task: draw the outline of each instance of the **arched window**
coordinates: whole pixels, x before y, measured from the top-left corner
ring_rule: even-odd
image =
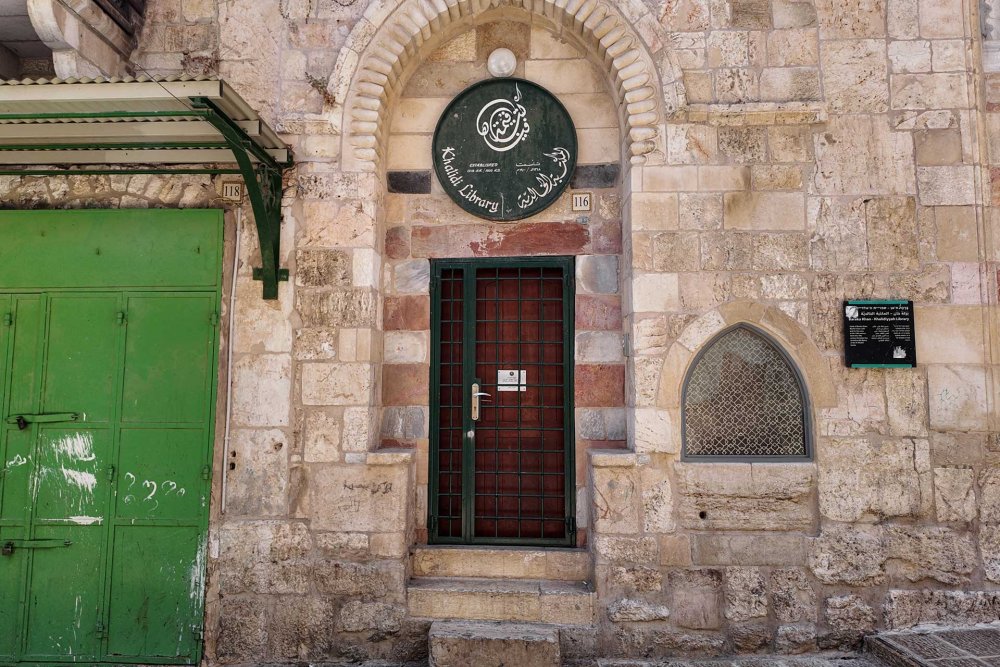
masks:
[[[784,350],[763,333],[746,325],[738,325],[721,333],[708,343],[695,359],[686,378],[683,393],[683,457],[690,460],[735,459],[770,460],[808,459],[811,455],[807,396],[797,369]]]

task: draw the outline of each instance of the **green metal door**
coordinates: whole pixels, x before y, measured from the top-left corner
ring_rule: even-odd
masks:
[[[0,408],[0,663],[92,662],[194,664],[201,658],[204,570],[214,401],[221,249],[221,215],[214,211],[76,211],[68,212],[0,212]]]

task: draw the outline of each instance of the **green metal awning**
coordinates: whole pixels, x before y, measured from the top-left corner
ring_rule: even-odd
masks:
[[[0,175],[54,175],[136,173],[161,174],[241,174],[246,184],[261,246],[262,266],[253,275],[264,282],[264,299],[277,299],[277,281],[287,279],[287,270],[278,268],[282,172],[292,165],[289,150],[277,135],[237,93],[223,81],[214,78],[182,76],[162,79],[147,78],[58,80],[54,79],[0,81]]]

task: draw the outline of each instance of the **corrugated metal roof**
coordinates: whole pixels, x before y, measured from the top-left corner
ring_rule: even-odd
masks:
[[[189,81],[219,81],[217,76],[180,74],[161,77],[152,77],[147,75],[120,77],[74,78],[65,79],[55,78],[43,78],[33,79],[29,78],[19,79],[0,79],[0,86],[7,85],[48,85],[90,83],[120,83],[143,82],[166,82]]]
[[[194,103],[197,98],[207,100],[280,163],[288,163],[289,151],[277,135],[228,84],[214,76],[177,75],[159,78],[146,76],[105,78],[0,80],[0,164],[105,164],[126,161],[134,164],[163,163],[234,162],[229,149],[217,149],[217,145],[226,143],[224,137],[204,116],[205,110]],[[118,149],[128,143],[128,152]],[[109,146],[106,150],[94,149],[103,145]]]

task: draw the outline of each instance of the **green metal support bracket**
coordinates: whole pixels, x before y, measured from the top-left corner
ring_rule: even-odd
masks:
[[[217,108],[212,101],[205,98],[191,98],[194,108],[207,111],[204,119],[212,124],[223,136],[234,155],[246,185],[257,229],[263,267],[253,269],[254,279],[263,281],[263,299],[268,300],[278,299],[278,281],[287,281],[289,277],[288,270],[280,268],[280,231],[282,184],[282,171],[289,165],[281,165]]]

